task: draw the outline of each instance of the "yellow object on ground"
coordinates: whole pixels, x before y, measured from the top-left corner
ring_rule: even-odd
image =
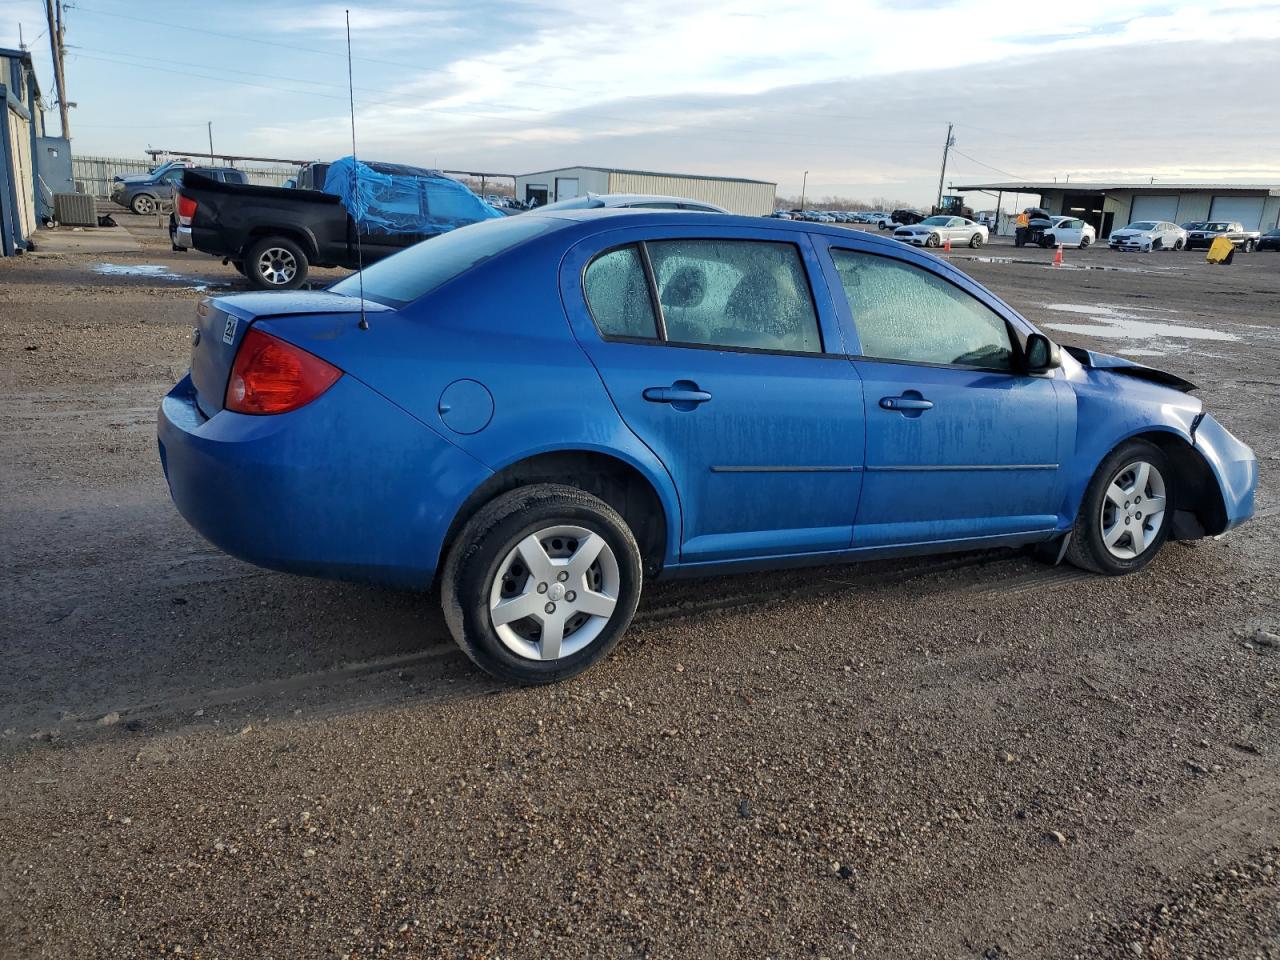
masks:
[[[1206,257],[1207,262],[1214,263],[1230,263],[1235,247],[1231,240],[1225,237],[1218,237],[1211,244]]]

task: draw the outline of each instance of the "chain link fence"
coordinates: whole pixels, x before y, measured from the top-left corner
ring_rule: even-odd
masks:
[[[152,167],[159,164],[152,161],[109,157],[81,156],[72,155],[73,176],[78,191],[99,198],[108,199],[113,178],[148,173]],[[244,171],[253,185],[277,186],[297,174],[297,168],[291,165],[261,166],[244,165],[237,168]]]

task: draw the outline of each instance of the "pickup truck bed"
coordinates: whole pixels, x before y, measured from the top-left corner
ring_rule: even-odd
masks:
[[[355,222],[336,196],[316,190],[229,184],[187,173],[176,202],[172,239],[175,250],[192,248],[235,264],[254,286],[263,289],[287,289],[299,286],[305,279],[309,265],[357,269]],[[361,235],[363,261],[366,265],[429,237],[436,233],[389,234],[364,231]]]

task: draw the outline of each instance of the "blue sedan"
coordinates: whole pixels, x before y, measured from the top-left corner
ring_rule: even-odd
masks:
[[[419,244],[319,292],[245,294],[205,300],[198,309],[190,373],[162,400],[159,447],[173,500],[184,518],[220,549],[267,568],[440,591],[448,625],[463,650],[485,671],[514,682],[549,682],[579,673],[612,650],[633,617],[644,579],[1029,544],[1045,559],[1112,575],[1140,570],[1168,540],[1218,535],[1252,516],[1257,472],[1254,454],[1207,413],[1181,378],[1121,359],[1053,343],[997,297],[945,262],[889,239],[817,224],[675,212],[591,210],[528,214],[466,227]]]

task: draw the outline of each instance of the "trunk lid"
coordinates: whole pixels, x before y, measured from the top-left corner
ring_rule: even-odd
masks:
[[[197,323],[192,335],[191,375],[200,410],[208,418],[223,410],[227,385],[238,348],[250,326],[261,319],[290,315],[330,315],[340,313],[358,314],[361,302],[356,298],[321,291],[283,293],[275,292],[253,293],[203,299],[197,307]],[[386,306],[365,300],[365,312],[371,314],[390,310]]]

